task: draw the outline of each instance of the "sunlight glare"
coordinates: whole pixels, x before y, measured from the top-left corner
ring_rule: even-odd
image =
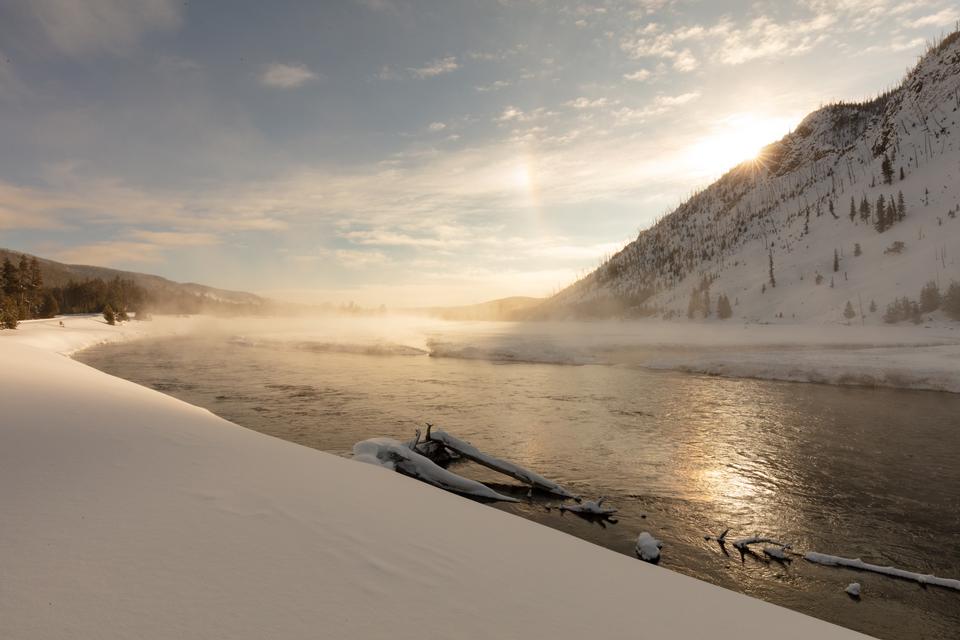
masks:
[[[689,152],[688,159],[689,164],[696,173],[703,176],[717,176],[745,161],[756,159],[764,147],[778,140],[789,132],[797,122],[797,118],[761,116],[749,113],[743,113],[728,117],[718,122],[711,133],[692,146]]]

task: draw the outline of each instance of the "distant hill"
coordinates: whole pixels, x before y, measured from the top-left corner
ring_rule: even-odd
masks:
[[[515,296],[464,306],[420,308],[412,311],[447,320],[470,321],[483,321],[514,320],[527,311],[536,307],[542,303],[544,299],[531,297]]]
[[[960,34],[956,31],[932,47],[896,88],[864,103],[836,103],[809,114],[791,134],[765,148],[757,160],[742,163],[654,224],[594,271],[529,312],[528,317],[620,317],[703,318],[706,308],[715,319],[720,295],[731,302],[732,319],[751,322],[861,322],[878,322],[889,304],[906,296],[916,302],[924,284],[933,280],[943,292],[951,281],[960,278]]]
[[[131,280],[146,291],[151,301],[151,306],[158,311],[194,313],[204,312],[237,314],[246,313],[267,313],[279,310],[279,304],[251,293],[219,289],[194,283],[179,283],[154,275],[95,266],[66,264],[36,256],[39,263],[45,287],[62,287],[72,280],[76,282],[98,278],[107,281],[117,278]],[[34,256],[20,252],[0,248],[0,261],[8,257],[16,264],[22,255]]]

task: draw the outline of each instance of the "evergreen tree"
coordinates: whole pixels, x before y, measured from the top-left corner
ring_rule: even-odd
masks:
[[[835,248],[834,254],[833,265],[833,271],[838,273],[839,269],[839,259],[838,252]]]
[[[38,317],[45,318],[52,318],[58,314],[59,314],[59,305],[55,296],[51,291],[48,290],[43,292],[43,294],[38,311]]]
[[[772,252],[772,248],[769,251],[769,282],[772,288],[776,288],[776,282],[774,274],[774,266]]]
[[[711,315],[711,304],[709,292],[709,287],[703,291],[703,295],[702,310],[705,319]]]
[[[834,204],[832,199],[828,202],[828,206],[829,212],[834,219],[838,218],[835,212]]]
[[[851,222],[855,222],[857,212],[854,198],[851,195],[850,203],[849,218]]]
[[[16,329],[19,321],[19,308],[14,298],[9,296],[3,296],[0,300],[0,326],[6,329]]]
[[[882,233],[886,231],[888,227],[888,224],[886,208],[884,196],[881,194],[878,199],[876,206],[876,211],[875,228],[878,232]]]
[[[852,305],[850,301],[847,301],[846,305],[843,312],[843,316],[848,320],[855,318],[856,314]]]
[[[104,320],[110,325],[116,325],[116,318],[115,313],[112,307],[108,304],[104,307],[103,314]]]
[[[920,311],[926,313],[937,310],[941,304],[941,297],[939,289],[934,281],[928,281],[921,290],[919,301]]]
[[[722,319],[729,319],[732,315],[732,310],[729,299],[726,295],[722,295],[718,298],[717,305],[717,315]]]
[[[871,313],[875,313],[877,310],[877,306],[875,300],[871,300],[869,307],[870,314]]]
[[[894,172],[891,161],[888,155],[885,154],[882,163],[881,168],[883,176],[883,180],[885,184],[892,184]]]
[[[855,243],[854,252],[854,256],[856,257],[860,257],[858,256],[862,255],[862,251],[861,247],[859,243]]]
[[[871,208],[870,204],[865,195],[862,198],[859,209],[860,217],[861,221],[865,222],[869,222],[871,214]]]
[[[941,307],[948,316],[954,320],[960,320],[960,283],[951,280],[951,283],[942,299]]]
[[[905,175],[903,167],[901,166],[899,170],[899,178],[901,181],[905,179]]]
[[[7,296],[16,296],[19,284],[19,274],[16,267],[8,257],[4,257],[2,272],[2,285],[3,293]]]
[[[902,190],[898,192],[897,203],[897,217],[898,221],[904,220],[906,212],[905,201]]]

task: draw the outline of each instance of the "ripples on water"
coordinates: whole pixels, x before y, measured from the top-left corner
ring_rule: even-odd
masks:
[[[524,504],[496,506],[629,555],[637,534],[646,529],[665,542],[662,566],[884,638],[955,638],[960,627],[960,594],[874,575],[811,565],[800,559],[784,564],[722,550],[702,537],[732,527],[730,537],[761,533],[789,542],[799,551],[815,550],[952,578],[960,574],[960,396],[947,394],[724,379],[651,371],[629,366],[496,363],[480,359],[426,357],[424,349],[379,343],[353,348],[316,342],[283,344],[210,336],[141,342],[97,348],[78,356],[88,364],[207,408],[243,426],[322,450],[348,456],[354,442],[376,436],[409,439],[417,425],[429,420],[493,454],[516,461],[587,496],[604,495],[620,511],[618,524],[602,526],[550,508],[558,503],[544,495]],[[453,470],[486,482],[503,483],[502,477],[467,462]],[[863,583],[863,600],[853,602],[842,591],[852,580]]]

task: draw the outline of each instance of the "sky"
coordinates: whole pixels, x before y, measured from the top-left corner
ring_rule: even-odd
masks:
[[[150,0],[0,0],[0,246],[67,262],[112,266],[285,299],[395,307],[469,303],[513,295],[547,296],[584,274],[690,195],[796,126],[806,114],[831,101],[866,99],[897,84],[931,39],[954,29],[960,10],[953,0],[804,0],[789,3],[662,0],[328,0],[322,2]]]

